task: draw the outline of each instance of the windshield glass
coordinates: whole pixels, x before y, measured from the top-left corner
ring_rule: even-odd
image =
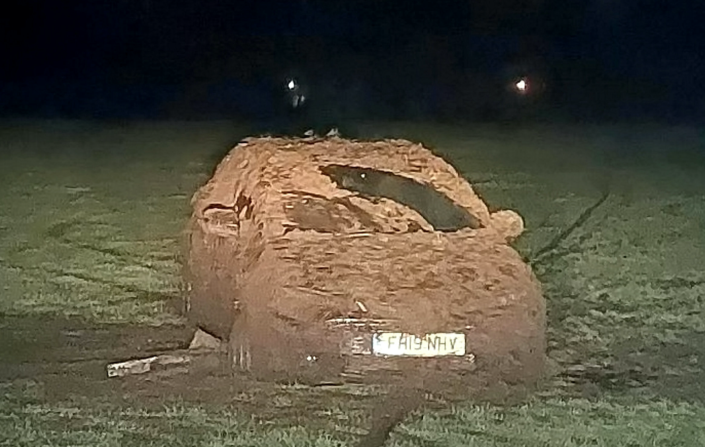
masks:
[[[374,169],[339,165],[329,165],[321,168],[322,172],[333,180],[339,187],[356,193],[363,198],[373,201],[381,199],[388,199],[410,208],[419,213],[436,231],[456,231],[466,228],[476,229],[480,227],[479,220],[444,194],[438,191],[431,186],[394,173]]]

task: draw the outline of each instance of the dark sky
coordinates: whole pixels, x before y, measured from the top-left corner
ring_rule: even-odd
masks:
[[[705,71],[703,56],[705,52],[705,3],[694,1],[616,0],[481,0],[464,1],[302,0],[281,1],[77,0],[56,1],[26,0],[5,2],[2,16],[2,60],[0,75],[6,97],[19,91],[21,85],[62,90],[69,85],[82,85],[66,95],[89,95],[87,84],[109,90],[114,86],[178,85],[181,90],[207,82],[253,82],[293,68],[333,76],[359,77],[381,87],[436,82],[448,87],[463,77],[498,76],[515,61],[530,61],[550,76],[554,100],[566,102],[584,101],[607,88],[642,100],[641,108],[651,101],[663,105],[671,113],[695,116],[705,111],[705,99],[698,86]],[[38,106],[48,98],[33,99]]]

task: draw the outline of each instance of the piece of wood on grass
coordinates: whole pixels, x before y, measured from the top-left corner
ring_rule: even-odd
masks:
[[[143,374],[153,371],[170,369],[174,367],[187,366],[191,363],[192,357],[187,354],[168,354],[153,356],[141,359],[136,359],[107,364],[107,374],[109,378],[120,377]]]

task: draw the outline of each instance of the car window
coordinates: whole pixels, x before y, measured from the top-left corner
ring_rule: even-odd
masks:
[[[309,193],[290,191],[285,193],[285,208],[288,219],[295,224],[291,227],[303,230],[311,230],[328,233],[347,233],[361,231],[377,231],[381,229],[370,214],[343,198],[330,199]]]
[[[406,206],[416,211],[437,231],[451,232],[467,228],[477,229],[481,226],[477,218],[451,200],[448,196],[438,191],[431,186],[394,173],[373,169],[341,165],[328,165],[321,168],[322,172],[333,180],[339,187],[356,193],[362,197],[372,201],[376,199],[385,198]]]

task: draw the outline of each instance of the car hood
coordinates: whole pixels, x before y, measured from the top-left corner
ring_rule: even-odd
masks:
[[[295,230],[273,242],[270,253],[261,259],[277,260],[273,298],[269,306],[282,320],[302,323],[344,318],[355,318],[386,321],[389,328],[419,333],[471,327],[518,303],[537,301],[529,298],[541,295],[541,290],[530,268],[510,246],[496,243],[495,239],[478,237],[477,232],[467,231],[440,234],[421,231],[401,234],[366,233],[339,235]],[[266,262],[251,271],[254,276],[267,267]]]

